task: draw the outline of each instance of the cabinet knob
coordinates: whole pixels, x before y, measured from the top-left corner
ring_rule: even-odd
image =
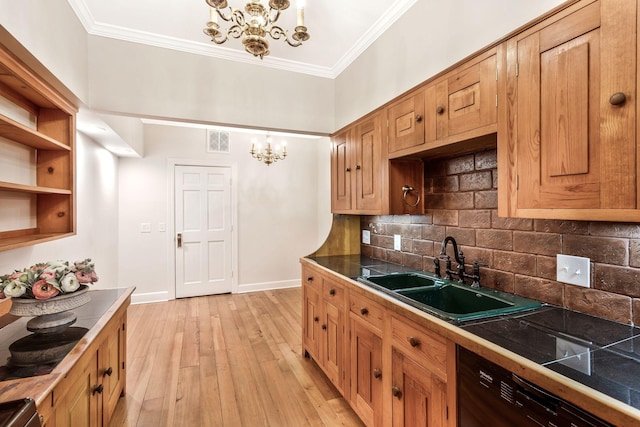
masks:
[[[441,105],[436,108],[436,113],[440,115],[442,115],[445,111],[445,107]]]
[[[424,118],[420,115],[417,115],[415,119],[417,123],[421,123],[423,119]]]
[[[327,330],[327,325],[325,324],[322,325],[322,330],[326,330],[325,331]]]
[[[382,374],[381,370],[376,368],[376,369],[373,370],[373,376],[377,379],[381,379],[382,375]]]
[[[625,104],[626,100],[626,96],[623,92],[620,92],[616,93],[611,96],[609,101],[611,105],[618,106]]]
[[[329,295],[334,296],[335,296],[336,292],[337,291],[333,288],[332,287],[329,291]]]
[[[351,170],[350,166],[349,168],[348,166],[345,170],[346,172],[350,172]]]
[[[361,307],[360,310],[361,315],[365,316],[368,315],[369,311],[366,307]]]
[[[315,316],[313,320],[315,321],[313,322],[317,322],[315,323],[319,322],[319,317],[317,316]]]
[[[361,165],[356,165],[356,170],[360,170],[361,169]]]
[[[112,375],[113,371],[112,367],[110,367],[103,372],[103,377],[108,376],[110,377]]]
[[[402,391],[396,386],[393,386],[392,389],[392,395],[397,398],[400,399],[401,399],[402,395]]]
[[[308,282],[312,282],[314,280],[313,276],[308,276],[307,279]]]
[[[408,337],[408,340],[410,344],[412,347],[416,347],[420,345],[420,340],[415,337],[411,336],[412,337]]]
[[[47,168],[47,172],[50,174],[53,174],[55,170],[54,167],[50,166]]]
[[[92,393],[94,396],[97,392],[97,394],[102,394],[104,388],[103,384],[100,384],[96,386],[95,385],[92,391]]]

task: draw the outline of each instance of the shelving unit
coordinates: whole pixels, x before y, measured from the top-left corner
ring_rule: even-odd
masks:
[[[8,250],[62,238],[75,234],[75,117],[77,110],[75,106],[51,87],[46,81],[36,74],[4,47],[0,44],[0,98],[3,103],[31,118],[33,126],[17,121],[0,111],[0,144],[17,144],[34,150],[33,162],[21,165],[22,169],[35,169],[35,184],[16,182],[0,181],[0,203],[7,194],[22,194],[31,208],[28,212],[20,212],[25,222],[29,222],[30,218],[35,218],[35,227],[19,229],[8,229],[7,224],[13,223],[12,218],[3,218],[0,213],[0,251]]]

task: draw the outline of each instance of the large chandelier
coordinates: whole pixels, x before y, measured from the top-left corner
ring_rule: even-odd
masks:
[[[255,139],[252,142],[250,154],[259,161],[263,162],[268,166],[273,163],[279,160],[284,160],[287,155],[286,146],[286,142],[283,142],[281,151],[279,144],[274,148],[272,148],[272,138],[268,132],[266,135],[266,147],[262,149],[262,145],[257,143]]]
[[[223,44],[231,37],[238,39],[242,37],[242,42],[247,52],[262,59],[269,54],[269,43],[266,37],[268,35],[275,40],[283,39],[291,46],[295,47],[299,46],[310,37],[304,24],[304,0],[298,0],[297,23],[291,38],[282,27],[275,25],[279,18],[281,11],[286,10],[290,5],[289,0],[269,0],[268,8],[258,0],[252,0],[246,3],[243,11],[228,6],[227,0],[205,0],[210,7],[210,19],[204,31],[215,44]],[[218,22],[218,17],[232,25],[227,29],[225,33],[221,32]]]

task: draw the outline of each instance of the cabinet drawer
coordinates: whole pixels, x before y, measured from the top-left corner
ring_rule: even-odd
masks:
[[[351,312],[357,317],[365,321],[376,328],[382,331],[384,316],[384,308],[366,297],[361,295],[350,293],[349,302]]]
[[[332,280],[324,278],[323,283],[322,298],[327,301],[336,306],[344,307],[345,303],[345,293],[344,286]]]
[[[322,275],[317,271],[311,268],[307,267],[302,267],[302,280],[303,284],[311,286],[318,291],[320,291],[322,286]]]
[[[416,362],[422,365],[430,370],[446,381],[446,360],[447,348],[445,339],[430,332],[418,325],[410,321],[402,320],[392,317],[391,325],[392,333],[392,345],[402,351]]]

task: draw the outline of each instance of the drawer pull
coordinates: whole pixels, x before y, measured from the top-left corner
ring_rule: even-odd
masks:
[[[113,371],[112,367],[110,367],[103,372],[103,377],[108,376],[110,377],[112,375]]]
[[[92,394],[95,395],[96,393],[101,395],[104,389],[104,388],[103,384],[100,384],[96,386],[95,385],[92,391]]]
[[[402,395],[402,391],[396,386],[393,386],[392,389],[392,395],[397,398],[400,399],[401,399]]]
[[[362,307],[361,309],[360,307],[360,311],[361,315],[365,316],[368,315],[369,311],[366,307]]]
[[[320,317],[316,316],[313,318],[314,322],[317,322],[315,323],[319,322],[319,318]]]
[[[329,291],[329,295],[334,296],[335,296],[336,292],[337,291],[333,288],[332,287]]]
[[[415,337],[411,336],[412,337],[408,337],[408,341],[412,347],[416,347],[420,345],[420,340]]]
[[[611,105],[618,106],[623,105],[626,101],[626,96],[623,92],[620,92],[616,93],[611,96],[609,101]]]
[[[379,379],[381,379],[382,375],[382,374],[381,370],[376,368],[376,369],[373,370],[373,374],[374,378]]]
[[[308,276],[307,278],[307,282],[312,282],[314,280],[313,276]]]
[[[322,330],[326,330],[325,331],[327,330],[327,325],[325,324],[322,325]]]

